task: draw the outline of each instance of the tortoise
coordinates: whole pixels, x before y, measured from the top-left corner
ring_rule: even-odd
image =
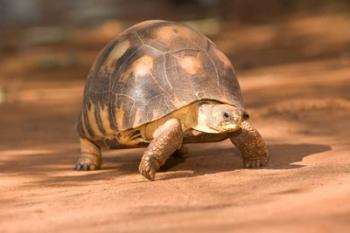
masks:
[[[255,168],[265,165],[269,158],[266,144],[260,134],[248,121],[249,116],[244,107],[239,85],[231,62],[216,46],[212,41],[199,32],[182,23],[159,20],[150,20],[136,24],[123,32],[105,46],[96,59],[88,75],[85,86],[82,109],[77,122],[77,131],[80,138],[81,152],[75,167],[76,170],[95,170],[101,168],[101,149],[118,149],[142,147],[147,147],[139,165],[139,172],[149,180],[154,180],[156,172],[172,154],[186,151],[182,144],[204,142],[216,142],[229,138],[242,154],[244,168]]]

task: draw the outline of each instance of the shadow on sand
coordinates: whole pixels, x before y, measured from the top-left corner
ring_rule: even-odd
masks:
[[[140,158],[140,154],[134,151],[123,150],[120,155],[109,155],[104,158],[104,165],[102,170],[90,172],[73,172],[72,170],[75,158],[72,151],[64,155],[60,154],[52,154],[36,156],[17,157],[16,159],[0,164],[0,169],[4,172],[24,176],[36,176],[40,179],[30,185],[83,185],[87,182],[115,179],[116,177],[125,175],[138,174],[138,165]],[[242,162],[238,150],[233,147],[217,147],[210,145],[202,147],[195,145],[186,157],[172,157],[162,168],[159,172],[158,180],[165,180],[186,177],[190,177],[242,169]],[[269,146],[271,158],[269,165],[264,169],[296,169],[304,166],[293,164],[301,161],[306,157],[315,154],[331,150],[331,146],[319,144],[274,144]],[[56,172],[61,173],[58,177]],[[62,176],[62,172],[67,173]]]
[[[216,147],[205,150],[198,150],[191,154],[186,158],[182,158],[174,157],[168,160],[168,161],[160,171],[192,170],[193,174],[186,174],[182,173],[176,174],[171,174],[163,179],[169,179],[190,176],[194,176],[234,170],[238,169],[242,169],[242,162],[238,150],[235,148],[214,148]],[[304,166],[305,165],[293,164],[304,160],[302,158],[315,154],[331,150],[331,147],[327,145],[317,144],[274,144],[269,146],[270,156],[270,163],[263,169],[296,169]]]

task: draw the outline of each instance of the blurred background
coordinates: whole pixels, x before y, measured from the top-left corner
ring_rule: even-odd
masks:
[[[98,51],[110,40],[128,26],[146,19],[161,19],[182,21],[198,29],[211,38],[229,57],[239,72],[247,70],[284,64],[324,59],[336,59],[341,64],[349,64],[350,39],[349,21],[350,3],[346,0],[266,0],[262,2],[251,0],[176,0],[155,1],[129,0],[66,0],[58,1],[36,0],[0,0],[0,103],[25,98],[18,91],[24,83],[39,79],[43,81],[63,81],[83,80]]]

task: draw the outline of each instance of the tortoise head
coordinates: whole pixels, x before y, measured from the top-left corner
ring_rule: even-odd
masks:
[[[234,106],[227,104],[209,102],[205,102],[199,106],[199,121],[214,132],[221,133],[229,132],[233,132],[239,130],[242,122],[250,117],[244,110]]]

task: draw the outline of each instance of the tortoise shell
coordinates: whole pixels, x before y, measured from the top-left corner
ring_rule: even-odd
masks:
[[[113,40],[101,51],[89,73],[85,88],[82,110],[78,124],[78,131],[81,136],[91,138],[107,138],[126,130],[138,127],[146,123],[159,119],[172,112],[199,100],[214,100],[243,108],[239,84],[235,76],[234,70],[230,61],[207,37],[184,24],[158,20],[143,22],[132,27],[123,32]]]

